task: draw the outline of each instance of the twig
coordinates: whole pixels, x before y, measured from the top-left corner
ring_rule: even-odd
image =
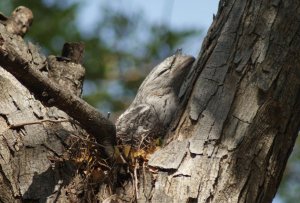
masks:
[[[45,122],[61,123],[64,122],[71,122],[71,120],[69,119],[54,120],[50,119],[44,119],[42,120],[30,121],[16,124],[12,124],[8,126],[8,129],[12,129],[22,127],[26,125],[39,124],[41,124]]]
[[[45,122],[61,123],[62,122],[71,122],[71,120],[69,119],[54,120],[50,119],[42,119],[44,120],[39,120],[24,122],[22,123],[12,124],[5,128],[0,134],[2,134],[8,130],[11,129],[13,129],[25,126],[26,125],[41,124]]]
[[[96,146],[101,147],[103,148],[104,146],[95,142],[93,142],[87,139],[85,139],[71,132],[70,133],[69,135],[73,137],[81,140],[87,143],[89,143]]]
[[[135,160],[134,175],[134,180],[135,184],[134,187],[135,185],[136,199],[139,199],[138,190],[138,180],[137,176],[138,162],[136,158]]]
[[[144,189],[146,185],[147,187],[147,183],[146,172],[145,167],[146,169],[145,164],[147,163],[143,162],[143,171],[144,185]]]

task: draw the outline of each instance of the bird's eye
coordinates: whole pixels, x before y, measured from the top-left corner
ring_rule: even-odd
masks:
[[[165,69],[161,71],[157,76],[159,76],[163,74],[164,73],[170,69]]]

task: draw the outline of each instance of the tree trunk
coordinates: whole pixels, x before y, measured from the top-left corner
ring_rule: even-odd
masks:
[[[149,165],[158,169],[158,173],[155,178],[155,183],[148,181],[145,187],[149,187],[152,192],[150,198],[152,202],[271,202],[278,188],[286,163],[294,145],[300,123],[299,112],[300,108],[299,81],[299,55],[300,51],[299,10],[300,3],[296,1],[237,1],[229,0],[220,2],[219,10],[209,30],[191,77],[196,76],[196,82],[187,87],[192,89],[187,105],[174,131],[168,134],[168,144],[166,148],[154,154],[150,160]]]
[[[62,121],[62,118],[69,118],[66,114],[54,108],[45,108],[39,101],[35,100],[28,90],[23,87],[13,76],[1,68],[0,71],[0,88],[2,93],[0,98],[0,125],[1,133],[0,138],[1,142],[0,153],[1,176],[0,195],[0,202],[18,202],[17,200],[37,200],[43,201],[47,198],[55,198],[58,189],[54,187],[60,182],[66,184],[70,182],[72,177],[75,173],[75,168],[66,162],[63,165],[60,161],[56,161],[66,150],[66,145],[70,139],[68,136],[68,131],[75,131],[74,127],[70,123]]]
[[[94,190],[99,190],[98,199],[108,201],[112,199],[145,202],[271,202],[276,192],[289,155],[295,142],[300,122],[299,68],[300,48],[300,16],[300,2],[288,0],[284,1],[277,0],[271,1],[240,1],[228,0],[220,2],[219,10],[203,44],[200,54],[181,88],[180,110],[164,138],[164,146],[153,154],[148,162],[135,165],[134,177],[124,180],[130,184],[120,186],[113,183],[120,179],[121,169],[109,180],[115,188],[111,191],[105,187],[107,181],[98,182],[103,183],[100,189],[87,185],[88,177],[84,181],[78,172],[79,166],[73,163],[83,157],[77,154],[75,158],[63,158],[66,150],[73,144],[71,137],[74,133],[80,135],[87,134],[77,125],[73,124],[65,113],[53,107],[46,107],[34,98],[12,75],[0,68],[0,81],[1,85],[0,110],[0,202],[13,202],[17,200],[54,201],[95,201]],[[32,54],[36,57],[26,57],[39,67],[44,67],[45,57]],[[19,49],[32,53],[38,53],[30,45]],[[79,89],[67,88],[75,94],[80,94]],[[95,176],[93,169],[83,171]],[[0,40],[0,47],[4,43]],[[8,57],[7,61],[14,60]],[[87,142],[84,147],[89,147]]]

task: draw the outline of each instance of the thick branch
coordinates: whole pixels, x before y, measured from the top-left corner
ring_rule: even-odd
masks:
[[[12,74],[39,99],[47,105],[51,102],[51,106],[55,106],[64,111],[79,122],[88,132],[94,136],[99,143],[103,145],[107,154],[112,156],[113,150],[113,146],[115,142],[115,127],[113,123],[107,119],[93,107],[77,96],[66,91],[61,87],[57,85],[47,78],[43,73],[37,69],[43,65],[45,66],[48,64],[35,64],[32,60],[32,50],[29,49],[23,40],[18,36],[10,34],[3,25],[0,25],[0,65],[5,69]]]

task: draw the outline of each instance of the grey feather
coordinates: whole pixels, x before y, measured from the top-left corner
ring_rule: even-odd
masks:
[[[118,138],[122,141],[122,144],[127,144],[137,148],[150,142],[155,138],[163,135],[170,125],[178,107],[179,101],[179,92],[182,84],[189,71],[191,66],[195,59],[192,57],[178,53],[167,58],[153,69],[141,85],[134,100],[127,110],[119,117],[116,123],[117,133]]]

